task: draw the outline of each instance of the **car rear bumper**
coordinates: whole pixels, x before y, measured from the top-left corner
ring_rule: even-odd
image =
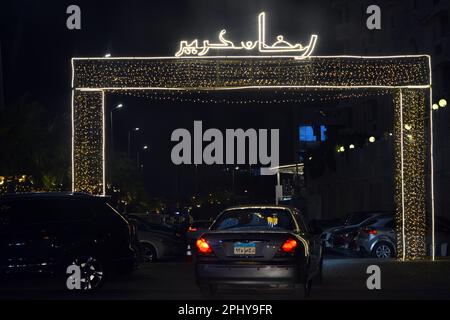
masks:
[[[234,265],[212,264],[207,264],[197,263],[196,268],[197,284],[209,284],[213,283],[218,284],[292,284],[301,283],[304,275],[299,270],[301,269],[296,265]]]

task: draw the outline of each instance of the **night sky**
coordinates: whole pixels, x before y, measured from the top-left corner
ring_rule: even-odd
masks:
[[[226,27],[228,38],[238,41],[257,38],[257,14],[262,11],[267,11],[268,38],[282,33],[288,41],[305,43],[311,34],[320,34],[315,54],[323,55],[340,53],[334,41],[334,23],[335,15],[329,6],[320,1],[238,1],[234,0],[222,1],[201,0],[179,1],[54,1],[16,0],[3,2],[0,17],[5,94],[6,105],[11,104],[25,94],[32,100],[37,101],[56,114],[70,114],[70,57],[104,56],[107,52],[114,56],[174,56],[180,40],[197,38],[215,40],[219,31]],[[281,165],[294,162],[293,144],[297,138],[292,130],[293,125],[288,119],[292,105],[255,106],[240,106],[176,103],[165,103],[147,99],[116,95],[108,95],[106,106],[110,108],[119,103],[126,105],[126,109],[115,114],[114,133],[117,148],[126,151],[128,129],[139,126],[144,129],[137,143],[150,145],[150,149],[143,157],[146,186],[153,195],[160,194],[169,197],[175,197],[192,192],[194,181],[193,168],[189,166],[178,168],[170,163],[170,150],[174,144],[169,140],[172,130],[182,127],[192,130],[193,120],[204,120],[204,127],[229,128],[280,128]],[[198,174],[204,192],[219,183],[230,184],[230,176],[224,176],[223,168],[213,168],[200,167]],[[67,30],[66,25],[66,7],[76,3],[81,9],[81,30]],[[267,195],[273,196],[274,176],[266,179],[269,187],[264,188]],[[68,124],[66,137],[70,140],[70,125]]]
[[[222,28],[226,28],[229,36],[237,40],[257,38],[257,14],[264,10],[268,13],[267,20],[268,33],[274,36],[281,34],[293,42],[306,41],[311,33],[320,34],[320,39],[316,50],[317,54],[333,53],[333,21],[329,11],[316,1],[211,1],[205,0],[175,1],[171,0],[159,1],[62,1],[14,0],[16,1],[2,1],[0,16],[0,32],[4,69],[5,93],[7,103],[13,101],[27,92],[33,97],[54,108],[66,111],[70,104],[70,57],[104,56],[107,52],[115,56],[172,56],[176,51],[180,40],[193,38],[214,39]],[[82,30],[67,30],[66,25],[66,8],[72,4],[76,4],[81,7],[82,23]]]

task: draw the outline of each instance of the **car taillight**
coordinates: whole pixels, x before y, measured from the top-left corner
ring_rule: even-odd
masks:
[[[281,247],[282,250],[287,253],[291,253],[295,252],[295,250],[298,244],[296,240],[291,238],[287,240],[286,240]]]
[[[196,245],[199,252],[203,254],[207,254],[212,253],[212,251],[211,247],[207,241],[203,238],[201,238],[196,241]]]
[[[194,232],[198,231],[198,229],[194,227],[190,226],[188,229],[189,232]]]
[[[373,228],[366,228],[362,230],[367,233],[372,235],[376,235],[377,234],[377,230]]]

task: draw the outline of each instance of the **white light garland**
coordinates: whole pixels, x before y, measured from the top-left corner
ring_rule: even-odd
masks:
[[[414,96],[412,92],[430,90],[430,156],[431,176],[432,256],[434,260],[434,197],[433,148],[431,95],[431,58],[427,55],[377,56],[366,57],[350,56],[309,57],[303,60],[296,60],[297,56],[222,56],[206,57],[202,56],[188,57],[118,57],[72,58],[72,120],[77,113],[88,109],[78,107],[77,96],[83,95],[83,103],[94,103],[100,108],[98,117],[101,121],[102,142],[86,141],[89,154],[97,154],[93,148],[101,147],[101,159],[89,159],[82,167],[85,172],[76,172],[75,160],[80,158],[80,154],[75,154],[76,144],[75,139],[97,139],[96,135],[77,136],[79,132],[72,121],[72,185],[74,191],[98,192],[105,193],[105,93],[131,93],[154,92],[160,94],[181,95],[193,92],[203,93],[232,90],[264,90],[268,91],[285,90],[299,94],[303,91],[328,90],[344,91],[351,90],[376,90],[383,93],[399,94],[400,114],[400,141],[401,147],[400,158],[401,163],[400,178],[400,191],[402,219],[402,260],[423,256],[420,246],[421,230],[406,235],[407,228],[419,228],[422,222],[419,210],[422,206],[420,201],[425,195],[425,190],[422,184],[416,186],[404,177],[405,160],[408,168],[420,154],[411,154],[409,149],[405,159],[405,143],[403,139],[403,107],[405,96],[403,90],[407,90],[408,108],[404,110],[409,115],[415,106],[412,99],[417,99],[416,103],[422,103],[420,95]],[[222,103],[223,100],[212,98],[207,99],[171,98],[166,99],[184,99],[191,102]],[[301,100],[301,98],[290,99],[268,100],[264,102],[253,100],[259,103],[282,103]],[[405,198],[405,190],[419,192],[421,197],[417,199]],[[422,182],[425,177],[420,169],[413,180]],[[101,93],[100,101],[90,101],[87,97]],[[418,131],[412,127],[410,136],[414,138]],[[412,148],[411,142],[406,142],[406,148]],[[237,100],[229,103],[250,103]],[[97,179],[98,185],[88,185]],[[94,169],[100,162],[101,170]],[[102,172],[102,177],[96,177],[97,172]]]

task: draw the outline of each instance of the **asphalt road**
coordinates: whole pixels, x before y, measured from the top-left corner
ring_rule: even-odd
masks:
[[[427,261],[413,262],[385,261],[336,257],[327,257],[324,262],[324,283],[320,285],[315,281],[309,299],[450,299],[450,260],[445,260],[433,262]],[[186,300],[205,299],[196,287],[192,264],[184,262],[165,262],[141,266],[137,271],[129,275],[113,277],[99,292],[84,294],[71,292],[61,289],[60,283],[43,278],[31,278],[7,279],[0,284],[0,299],[150,299]],[[206,299],[294,299],[292,291],[286,288],[221,287],[216,295]],[[367,267],[373,263],[381,267],[381,290],[367,290],[366,281],[369,276],[366,272]]]

